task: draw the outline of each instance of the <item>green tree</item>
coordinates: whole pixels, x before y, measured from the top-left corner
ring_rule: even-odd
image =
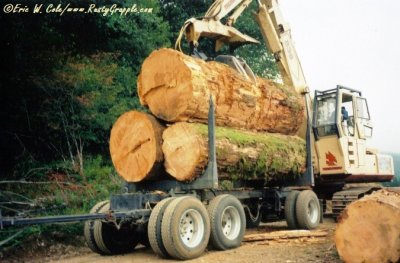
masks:
[[[272,54],[268,51],[260,30],[258,25],[254,19],[252,13],[258,9],[256,1],[253,1],[251,5],[244,11],[237,21],[234,26],[243,33],[244,33],[258,40],[261,43],[257,45],[246,45],[241,47],[236,50],[236,54],[246,59],[246,61],[252,69],[256,75],[267,78],[272,79],[279,79],[279,71],[276,64],[275,60]]]
[[[255,0],[242,14],[234,25],[238,30],[255,38],[260,41],[260,45],[245,45],[237,49],[234,54],[245,59],[256,75],[272,79],[276,79],[279,78],[279,73],[273,55],[268,52],[258,26],[253,17],[252,12],[259,8]],[[185,0],[179,1],[165,0],[161,0],[162,6],[162,13],[165,20],[169,22],[172,33],[170,39],[171,43],[175,43],[181,28],[186,20],[192,17],[201,19],[213,2],[212,0],[193,1]],[[212,55],[213,44],[203,38],[200,43],[200,50],[205,52],[208,55]],[[225,54],[229,53],[229,49],[225,47],[218,54]],[[189,52],[187,45],[183,42],[184,52]]]
[[[135,78],[132,68],[118,65],[118,56],[111,53],[99,53],[88,57],[69,57],[63,66],[54,70],[50,77],[42,76],[33,79],[34,83],[43,91],[42,105],[35,118],[41,120],[46,127],[44,136],[50,138],[55,148],[63,159],[69,158],[73,168],[83,174],[83,153],[85,148],[90,153],[98,152],[98,147],[105,148],[108,143],[108,135],[110,128],[118,116],[126,111],[140,107],[137,97],[130,97],[135,88],[134,82]]]
[[[67,157],[72,160],[82,155],[83,148],[87,154],[108,154],[107,144],[110,127],[117,116],[126,110],[139,108],[136,87],[136,78],[143,60],[152,50],[169,45],[170,32],[168,23],[164,21],[160,13],[159,1],[154,0],[130,1],[118,1],[118,5],[130,6],[134,4],[153,9],[153,13],[137,13],[124,16],[116,15],[103,16],[99,14],[73,14],[62,16],[48,14],[41,16],[25,14],[21,15],[8,15],[0,12],[1,31],[0,54],[1,65],[0,84],[1,91],[0,114],[3,126],[0,132],[2,175],[9,175],[15,165],[30,161],[42,163]],[[70,4],[81,5],[81,1],[72,0]],[[99,0],[98,5],[108,4]],[[75,160],[74,165],[80,162]]]

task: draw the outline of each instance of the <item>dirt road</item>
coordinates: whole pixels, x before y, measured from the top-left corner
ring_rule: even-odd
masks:
[[[335,225],[333,219],[327,218],[319,228],[328,232],[328,236],[320,238],[315,237],[311,238],[284,239],[273,241],[243,242],[241,247],[232,250],[222,251],[208,250],[202,257],[185,262],[249,262],[253,263],[258,262],[283,262],[287,263],[296,262],[341,262],[334,247],[333,236]],[[80,263],[94,262],[98,263],[115,262],[121,263],[142,262],[175,262],[174,260],[162,259],[158,257],[152,252],[151,248],[147,248],[140,246],[132,253],[119,256],[101,256],[93,253],[85,247],[70,247],[66,248],[62,247],[56,247],[50,248],[47,254],[36,254],[9,259],[8,262],[47,262]],[[283,220],[282,222],[263,224],[257,229],[247,231],[246,234],[255,233],[260,232],[260,233],[272,231],[287,230],[286,224]]]

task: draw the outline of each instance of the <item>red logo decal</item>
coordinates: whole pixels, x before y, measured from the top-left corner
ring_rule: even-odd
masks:
[[[326,164],[329,166],[333,166],[337,164],[337,160],[335,156],[329,151],[327,152],[329,153],[325,153],[326,157]]]

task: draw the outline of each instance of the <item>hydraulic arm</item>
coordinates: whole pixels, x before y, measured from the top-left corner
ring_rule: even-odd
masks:
[[[259,44],[257,40],[241,32],[232,26],[241,14],[250,4],[253,0],[216,0],[210,7],[203,18],[201,20],[194,18],[187,20],[182,28],[176,43],[175,47],[180,50],[180,43],[184,33],[187,40],[194,49],[198,46],[200,37],[210,38],[215,40],[215,51],[220,50],[224,44],[228,45],[233,49],[244,44]],[[258,0],[259,9],[254,15],[269,50],[274,56],[278,64],[283,81],[286,85],[293,86],[299,94],[307,93],[308,89],[302,68],[291,38],[290,27],[284,20],[278,5],[277,0]],[[220,20],[230,13],[231,14],[226,20],[225,25]]]

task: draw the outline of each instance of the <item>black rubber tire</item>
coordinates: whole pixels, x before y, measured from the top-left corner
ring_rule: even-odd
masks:
[[[148,237],[149,243],[153,251],[158,255],[165,258],[169,256],[167,250],[166,250],[162,240],[161,230],[161,226],[163,217],[165,210],[170,203],[176,198],[170,197],[165,199],[164,199],[157,204],[153,209],[150,215],[148,226]]]
[[[91,221],[86,221],[84,225],[84,236],[87,246],[94,252],[100,254],[102,253],[95,241],[93,228],[95,221],[96,220],[89,220]],[[107,201],[103,201],[98,203],[90,210],[90,214],[97,213],[98,213],[101,208],[109,202]]]
[[[286,221],[289,229],[298,229],[299,225],[297,221],[296,210],[296,203],[298,196],[300,193],[299,191],[293,190],[287,196],[285,200],[284,210],[285,216]]]
[[[216,197],[211,201],[207,209],[210,219],[211,229],[210,244],[215,248],[219,250],[225,250],[235,248],[240,246],[244,236],[246,223],[245,214],[243,207],[239,200],[235,197],[231,195],[225,194]],[[224,232],[222,224],[223,220],[223,214],[226,208],[234,209],[232,210],[237,212],[236,216],[238,221],[233,220],[233,224],[239,224],[236,226],[238,230],[237,234],[230,238],[228,238]],[[230,214],[232,215],[228,215],[231,219],[234,215]]]
[[[244,208],[246,220],[246,227],[247,229],[258,228],[261,222],[262,215],[260,210],[258,213],[256,213],[256,217],[251,216],[247,208],[245,210]]]
[[[127,253],[133,251],[139,242],[139,236],[132,229],[128,229],[124,228],[119,229],[112,223],[105,222],[101,220],[97,220],[94,224],[93,229],[95,241],[102,255],[114,255]],[[99,213],[104,213],[108,212],[110,208],[110,204],[108,203],[99,210]]]
[[[296,216],[299,228],[301,229],[305,229],[309,230],[317,228],[320,222],[321,212],[320,206],[318,198],[314,192],[310,190],[304,190],[298,195],[296,203]]]
[[[174,199],[168,206],[165,211],[162,222],[162,240],[166,250],[171,257],[184,260],[196,258],[202,255],[208,244],[210,233],[210,223],[206,208],[197,198],[189,196],[185,196]],[[203,228],[203,233],[198,238],[198,243],[191,247],[187,246],[183,241],[181,237],[181,233],[180,228],[182,219],[186,214],[186,218],[190,216],[188,211],[197,215],[198,215],[201,222],[199,222]],[[192,233],[197,233],[196,229]],[[191,220],[189,224],[193,224]]]

